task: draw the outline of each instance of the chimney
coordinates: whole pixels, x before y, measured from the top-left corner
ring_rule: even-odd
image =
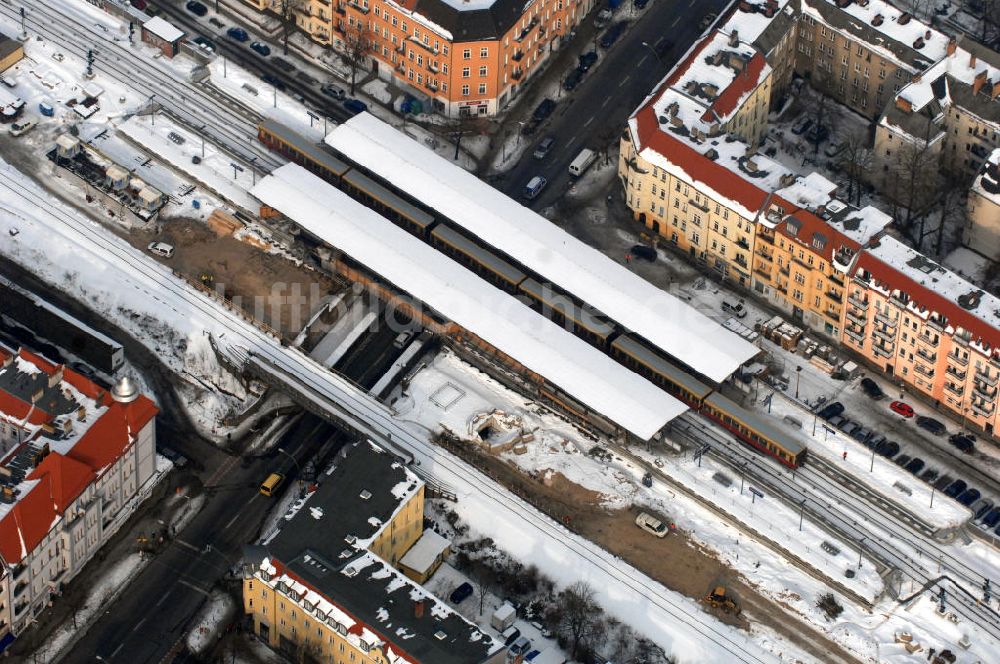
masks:
[[[85,407],[81,406],[77,412],[77,417],[78,421],[82,421],[86,419],[87,412]]]
[[[43,389],[40,388],[34,392],[31,396],[31,404],[35,404],[42,398],[43,394]]]
[[[973,82],[973,93],[977,95],[987,81],[987,70],[983,70],[977,74]]]
[[[957,39],[954,35],[950,37],[947,47],[947,55],[952,57],[955,53],[957,48]]]
[[[54,373],[49,376],[48,381],[48,387],[52,388],[59,384],[63,379],[63,371],[64,367],[61,365],[56,368]]]
[[[897,96],[895,99],[895,103],[898,109],[908,114],[913,112],[912,105],[910,101],[901,96]]]
[[[729,41],[729,46],[734,48],[739,45],[739,39],[738,30],[733,29],[730,36]]]
[[[425,605],[425,600],[421,599],[415,601],[413,606],[414,610],[414,618],[418,619],[424,617]]]
[[[977,64],[977,57],[974,53],[970,53],[969,68],[975,68]]]
[[[924,38],[926,40],[930,40],[932,36],[932,32],[929,30],[928,29],[925,33]]]

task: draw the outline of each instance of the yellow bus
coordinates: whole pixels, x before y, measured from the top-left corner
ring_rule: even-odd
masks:
[[[260,493],[266,496],[272,496],[274,492],[283,481],[285,477],[281,474],[277,473],[271,473],[264,482],[260,485]]]

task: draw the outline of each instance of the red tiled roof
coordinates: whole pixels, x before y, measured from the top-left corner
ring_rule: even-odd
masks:
[[[856,270],[862,269],[871,274],[873,278],[885,285],[890,289],[906,293],[914,304],[940,314],[947,318],[948,324],[953,327],[960,327],[971,332],[974,338],[989,344],[992,349],[1000,348],[1000,330],[980,318],[939,293],[915,281],[904,273],[885,263],[867,251],[863,251],[859,257]]]
[[[652,149],[683,169],[692,179],[703,183],[723,197],[729,198],[752,212],[760,211],[768,194],[724,166],[706,157],[692,148],[683,141],[660,129],[652,102],[641,109],[636,115],[639,147]]]
[[[56,372],[58,365],[54,364],[48,360],[41,356],[25,349],[21,348],[18,352],[20,358],[35,365],[40,370],[50,376]]]
[[[107,394],[103,388],[81,374],[65,366],[63,372],[63,381],[69,384],[78,391],[87,397],[94,400],[100,401],[103,396]]]
[[[30,552],[44,539],[56,517],[55,506],[51,497],[50,480],[49,475],[44,475],[38,480],[38,484],[31,488],[25,495],[21,496],[4,518],[0,520],[0,554],[9,565],[17,564],[23,559],[22,552]]]
[[[9,393],[4,391],[0,391],[0,413],[4,413],[12,419],[19,420],[26,420],[30,424],[38,426],[52,419],[51,415],[42,409],[20,399]]]
[[[126,404],[114,401],[109,397],[105,400],[109,402],[107,411],[98,418],[73,446],[69,452],[68,456],[87,465],[97,473],[118,459],[133,440],[134,436],[159,412],[153,402],[144,396],[139,396],[135,401]]]
[[[39,465],[28,475],[27,480],[38,479],[47,475],[50,481],[51,496],[56,510],[61,515],[66,509],[83,491],[92,482],[95,477],[93,470],[87,465],[58,453],[53,452],[47,455]]]
[[[789,238],[797,241],[813,254],[822,257],[828,262],[832,261],[835,251],[841,247],[846,246],[856,252],[860,249],[861,245],[842,233],[808,210],[793,210],[791,214],[776,227],[776,231]],[[822,250],[818,249],[812,245],[813,236],[817,233],[822,234],[827,240]],[[793,235],[788,228],[788,218],[795,218],[801,225],[797,234]],[[775,196],[773,200],[776,204],[784,207],[787,213],[789,204],[779,197]]]
[[[721,119],[733,112],[741,98],[753,90],[759,83],[761,74],[766,63],[764,57],[757,51],[740,73],[734,79],[730,85],[725,88],[713,102],[710,107],[711,111],[706,113],[702,119],[706,121],[713,121],[717,119],[712,114]]]

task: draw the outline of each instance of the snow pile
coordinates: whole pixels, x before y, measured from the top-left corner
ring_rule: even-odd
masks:
[[[198,618],[186,639],[186,644],[191,653],[200,654],[204,652],[214,643],[221,627],[226,623],[231,620],[236,611],[235,603],[230,596],[219,591],[214,591],[199,613]]]

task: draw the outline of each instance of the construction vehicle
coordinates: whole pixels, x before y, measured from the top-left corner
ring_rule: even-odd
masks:
[[[727,595],[725,586],[718,586],[705,597],[705,601],[713,608],[717,608],[728,614],[739,615],[741,610],[733,599]]]

